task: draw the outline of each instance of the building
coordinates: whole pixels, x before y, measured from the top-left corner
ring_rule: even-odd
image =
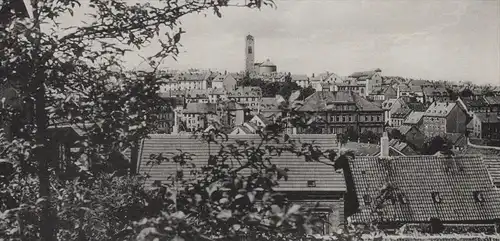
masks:
[[[258,87],[239,87],[234,90],[227,93],[227,96],[228,100],[234,101],[242,105],[243,106],[253,110],[257,110],[259,107],[260,102],[262,97],[262,90]]]
[[[466,133],[466,128],[469,118],[467,114],[463,108],[457,103],[442,102],[433,102],[425,112],[423,118],[423,122],[422,126],[424,134],[428,137],[438,136],[443,136],[447,133]]]
[[[473,128],[471,134],[470,132],[470,137],[493,140],[500,140],[500,114],[496,113],[487,112],[483,113],[477,112],[472,115],[472,121]]]
[[[216,77],[216,73],[210,72],[209,71],[201,72],[184,72],[178,73],[169,78],[162,80],[162,84],[160,87],[160,92],[168,92],[171,90],[189,90],[200,89],[204,90],[209,88],[211,86],[213,77]]]
[[[500,96],[484,96],[484,99],[487,104],[489,108],[489,111],[492,112],[500,113]]]
[[[226,74],[228,73],[222,74],[222,73],[218,75],[212,80],[212,88],[215,89],[222,89],[228,91],[233,90],[236,88],[237,80],[230,74]]]
[[[405,225],[416,227],[423,225],[423,232],[427,227],[433,232],[470,232],[471,225],[483,228],[491,232],[495,232],[495,225],[500,219],[500,193],[494,186],[482,158],[475,156],[400,156],[398,157],[356,157],[338,163],[338,167],[343,169],[346,180],[347,190],[345,208],[345,214],[353,224],[368,224],[376,220],[384,228],[398,228]]]
[[[404,123],[406,119],[413,111],[408,107],[404,108],[401,108],[397,110],[393,113],[391,115],[391,123],[392,127],[398,127],[404,124]]]
[[[361,96],[366,97],[368,94],[366,88],[366,84],[364,83],[358,83],[354,81],[350,82],[346,82],[333,85],[328,84],[327,86],[328,86],[327,90],[330,91],[352,91],[356,93]],[[324,88],[323,88],[324,90],[326,89]]]
[[[217,116],[216,105],[211,103],[188,103],[185,108],[182,112],[181,120],[184,124],[184,125],[188,132],[193,132],[202,129],[206,129],[208,126],[210,121],[215,119]]]
[[[290,77],[291,81],[297,83],[297,85],[298,85],[303,88],[306,88],[310,86],[310,81],[308,76],[304,74],[291,74]],[[285,78],[284,76],[283,79]]]
[[[290,201],[308,208],[313,208],[314,215],[326,218],[325,222],[319,223],[315,230],[316,234],[328,234],[337,231],[339,225],[345,222],[343,211],[343,198],[345,191],[345,183],[343,175],[334,171],[333,167],[317,162],[306,162],[306,157],[285,151],[280,155],[270,156],[270,162],[281,168],[288,168],[288,181],[279,181],[279,185],[275,190],[285,194]],[[155,183],[172,183],[171,175],[176,175],[179,166],[174,162],[162,162],[161,164],[152,166],[148,164],[152,154],[165,153],[179,153],[178,149],[193,155],[191,160],[196,166],[193,170],[198,170],[202,167],[209,165],[209,155],[219,153],[221,147],[219,142],[208,144],[198,139],[194,139],[187,135],[151,135],[141,143],[138,160],[138,173],[151,175],[146,181],[146,186]],[[323,150],[337,148],[335,135],[291,135],[291,139],[301,143],[314,143]],[[256,146],[260,141],[260,137],[256,135],[229,135],[228,140],[223,146],[233,145],[239,146],[236,141],[245,141],[251,146]],[[239,167],[239,161],[231,159],[227,162],[232,168]],[[193,173],[187,171],[183,173],[185,179],[193,177]],[[279,146],[283,144],[268,144]]]
[[[403,125],[397,128],[397,129],[402,136],[405,142],[409,144],[417,149],[421,149],[423,146],[425,142],[426,138],[424,134],[420,129],[415,126],[405,125]]]
[[[259,74],[262,75],[269,75],[277,72],[277,66],[268,59],[264,62],[260,63],[255,63],[254,66],[254,71]]]
[[[380,73],[381,73],[381,70],[377,68],[378,69],[368,71],[356,72],[350,75],[348,79],[353,80],[357,83],[365,85],[365,92],[367,96],[371,91],[373,87],[382,85],[383,83],[382,77]]]
[[[398,98],[397,91],[396,89],[389,85],[385,85],[383,86],[374,86],[369,94],[369,98],[372,100],[377,101],[384,101],[390,99],[396,99]]]
[[[325,85],[329,88],[331,88],[328,86],[334,85],[341,84],[343,79],[342,77],[334,73],[330,72],[326,71],[328,72],[317,74],[312,74],[312,76],[310,79],[310,86],[316,90],[317,91],[322,91]]]
[[[393,126],[392,119],[392,114],[395,113],[401,109],[409,109],[405,102],[401,99],[388,99],[388,100],[383,101],[381,106],[384,111],[384,118],[386,122],[389,126]]]
[[[366,131],[371,131],[377,134],[381,134],[384,130],[384,114],[382,109],[373,103],[365,99],[359,95],[353,92],[340,91],[336,92],[332,92],[318,91],[305,99],[303,104],[298,111],[316,115],[319,119],[315,124],[317,128],[320,128],[322,133],[327,134],[337,134],[346,133],[350,127],[360,134]],[[298,130],[299,132],[304,130]]]
[[[420,128],[423,122],[423,117],[425,113],[423,110],[422,112],[416,111],[412,111],[408,116],[403,123],[405,125],[416,126],[414,127]]]
[[[255,54],[255,40],[253,36],[249,34],[249,35],[246,36],[245,43],[245,71],[246,73],[250,73],[254,72]]]
[[[423,99],[424,97],[423,102],[425,103],[442,102],[446,102],[451,100],[448,92],[445,87],[437,85],[433,85],[435,86],[428,86],[422,87]]]
[[[459,97],[457,100],[467,112],[469,114],[471,114],[481,112],[487,112],[491,111],[490,106],[489,108],[488,104],[483,97],[479,98],[463,98]]]

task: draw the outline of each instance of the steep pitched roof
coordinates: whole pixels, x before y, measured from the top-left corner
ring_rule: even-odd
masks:
[[[374,70],[366,71],[356,72],[352,73],[349,77],[358,78],[365,78],[367,79],[373,77],[377,72],[381,72],[381,70],[380,69],[376,69]]]
[[[500,105],[500,96],[484,96],[485,101],[490,105]]]
[[[291,74],[291,81],[295,82],[296,81],[308,81],[309,79],[309,77],[307,75],[303,74]]]
[[[398,127],[398,129],[402,135],[406,135],[412,128],[416,128],[416,127],[409,125],[402,125]]]
[[[500,123],[500,115],[496,113],[491,113],[487,112],[485,113],[474,113],[474,114],[481,122],[482,123]]]
[[[404,124],[408,124],[415,125],[419,123],[422,119],[424,115],[424,112],[414,111],[412,112],[411,112],[409,116],[405,119]]]
[[[426,111],[425,110],[424,116],[441,117],[445,117],[449,115],[455,106],[457,106],[457,104],[456,103],[442,102],[435,102],[431,104]]]
[[[211,143],[210,147],[206,142],[202,142],[198,139],[194,139],[189,135],[173,135],[155,134],[144,140],[140,153],[139,160],[139,174],[148,173],[152,177],[147,180],[147,184],[151,184],[154,180],[167,181],[168,176],[176,172],[176,164],[172,162],[165,162],[153,167],[146,165],[150,158],[150,154],[169,153],[179,153],[179,150],[193,154],[192,161],[199,167],[208,165],[209,152],[215,153],[219,152],[220,144]],[[278,191],[320,191],[345,192],[345,181],[343,175],[334,171],[334,169],[317,162],[305,162],[305,157],[298,157],[294,154],[287,152],[283,152],[281,156],[272,156],[271,162],[281,168],[289,168],[288,172],[289,176],[288,181],[280,181]],[[332,149],[337,146],[335,138],[330,135],[318,135],[292,135],[291,138],[303,143],[314,143],[324,149]],[[257,143],[261,138],[257,135],[230,135],[227,144],[235,144],[237,140],[252,142],[253,141]],[[308,187],[307,183],[309,180],[316,181],[316,187]],[[190,173],[185,172],[186,178],[191,177]],[[271,143],[268,145],[280,145]]]
[[[491,221],[500,218],[500,193],[494,187],[487,170],[480,157],[466,156],[447,157],[441,156],[408,156],[404,157],[394,157],[381,159],[377,157],[358,157],[349,161],[349,166],[351,170],[356,194],[360,204],[360,210],[350,218],[354,223],[364,223],[372,221],[371,208],[364,203],[364,198],[369,196],[372,201],[380,194],[381,188],[389,183],[396,189],[394,193],[396,197],[393,205],[390,200],[386,200],[384,205],[381,209],[381,216],[387,220],[406,223],[429,222],[430,218],[438,218],[444,222]],[[474,196],[479,191],[484,198],[484,202],[477,202]],[[442,202],[433,201],[433,195],[439,195]]]
[[[380,146],[376,144],[365,143],[355,142],[348,142],[343,145],[341,149],[349,150],[353,152],[357,156],[374,156],[378,153],[380,152]]]
[[[332,104],[349,103],[355,104],[359,111],[382,111],[382,109],[375,104],[365,99],[357,94],[353,92],[347,91],[339,91],[335,92],[325,91],[317,91],[307,98],[305,100],[303,104],[299,109],[299,111],[325,111],[327,107]]]
[[[448,94],[448,93],[445,87],[441,86],[425,86],[423,87],[422,88],[422,92],[427,96],[447,96]]]
[[[483,161],[486,166],[491,177],[495,185],[500,186],[500,157],[498,156],[488,155],[484,155],[483,157]]]
[[[247,86],[243,87],[239,87],[235,90],[229,91],[227,95],[229,96],[227,97],[260,97],[262,92],[261,88],[259,87],[254,87]]]
[[[393,118],[405,118],[409,116],[413,111],[408,107],[404,108],[405,107],[397,109],[394,113],[391,114],[392,119]]]

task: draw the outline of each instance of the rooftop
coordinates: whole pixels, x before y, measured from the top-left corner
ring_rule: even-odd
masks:
[[[375,104],[365,99],[357,94],[353,92],[347,91],[339,91],[335,92],[325,91],[319,91],[314,93],[310,96],[304,100],[303,106],[299,108],[299,111],[313,112],[316,111],[326,111],[328,106],[339,104],[355,104],[359,111],[382,111],[382,109]]]
[[[472,156],[441,157],[436,156],[408,156],[404,157],[394,157],[381,159],[377,157],[358,157],[349,161],[349,166],[351,170],[357,197],[361,209],[350,218],[356,223],[372,222],[371,207],[372,203],[380,193],[384,186],[390,185],[395,190],[389,193],[393,195],[395,201],[387,200],[381,210],[381,216],[386,220],[406,223],[429,222],[430,218],[437,218],[444,222],[491,221],[500,218],[500,193],[493,185],[485,165],[480,157]]]
[[[188,114],[203,114],[216,113],[216,105],[212,103],[187,103],[186,107],[183,112],[183,113]]]
[[[481,122],[482,123],[500,123],[500,114],[496,113],[491,113],[487,112],[485,113],[474,113],[474,114]]]
[[[442,102],[435,102],[431,104],[425,112],[424,116],[439,117],[445,117],[449,115],[455,106],[457,106],[457,104],[456,103]]]
[[[139,159],[139,174],[147,173],[152,177],[146,182],[149,184],[156,180],[167,182],[169,175],[176,172],[176,164],[172,162],[165,162],[157,166],[148,166],[147,164],[150,159],[151,154],[167,153],[179,153],[179,150],[188,153],[194,154],[192,161],[198,168],[208,165],[208,161],[210,152],[217,153],[220,148],[220,144],[208,144],[197,139],[193,139],[190,135],[168,135],[158,134],[151,135],[142,143]],[[304,157],[298,157],[294,154],[284,151],[281,156],[271,156],[271,162],[281,168],[289,168],[289,177],[287,181],[280,181],[277,191],[320,191],[345,192],[345,183],[343,174],[335,172],[334,169],[317,162],[306,162]],[[329,135],[319,135],[292,135],[291,139],[304,143],[314,143],[323,149],[332,149],[337,147],[336,139]],[[252,142],[253,141],[257,143],[260,138],[258,135],[229,135],[229,140],[225,144],[235,144],[236,140]],[[308,181],[315,181],[316,187],[308,187]],[[190,177],[191,173],[185,172],[186,178]],[[271,143],[268,145],[280,145],[282,144]],[[234,165],[238,165],[236,160]]]

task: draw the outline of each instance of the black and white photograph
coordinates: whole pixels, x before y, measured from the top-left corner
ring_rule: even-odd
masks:
[[[500,0],[0,0],[0,241],[445,241],[500,241]]]

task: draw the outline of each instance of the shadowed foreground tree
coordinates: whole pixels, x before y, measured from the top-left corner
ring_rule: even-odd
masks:
[[[160,83],[156,71],[165,58],[177,56],[182,33],[179,20],[186,15],[210,10],[220,17],[222,8],[230,6],[256,8],[266,5],[274,6],[272,0],[250,0],[243,3],[232,1],[186,1],[170,0],[153,2],[149,1],[101,0],[80,1],[76,0],[33,0],[28,8],[30,18],[19,19],[17,15],[6,15],[6,25],[0,29],[0,69],[2,86],[13,86],[19,94],[23,106],[10,112],[4,109],[2,114],[14,116],[20,112],[26,113],[24,122],[11,132],[17,133],[4,143],[2,155],[21,172],[32,171],[38,178],[40,217],[39,240],[55,240],[56,213],[52,207],[51,172],[54,167],[49,139],[49,127],[67,126],[76,127],[83,132],[83,138],[76,143],[91,160],[105,162],[115,153],[125,150],[154,129],[154,114],[158,105],[156,93]],[[145,57],[145,62],[151,66],[152,71],[136,72],[123,71],[125,53],[148,46],[151,42],[158,42],[160,46],[155,54]],[[62,26],[61,18],[86,9],[89,13],[86,19],[77,26]],[[23,1],[17,0],[2,1],[2,9],[6,9]],[[11,117],[11,127],[17,122]]]

